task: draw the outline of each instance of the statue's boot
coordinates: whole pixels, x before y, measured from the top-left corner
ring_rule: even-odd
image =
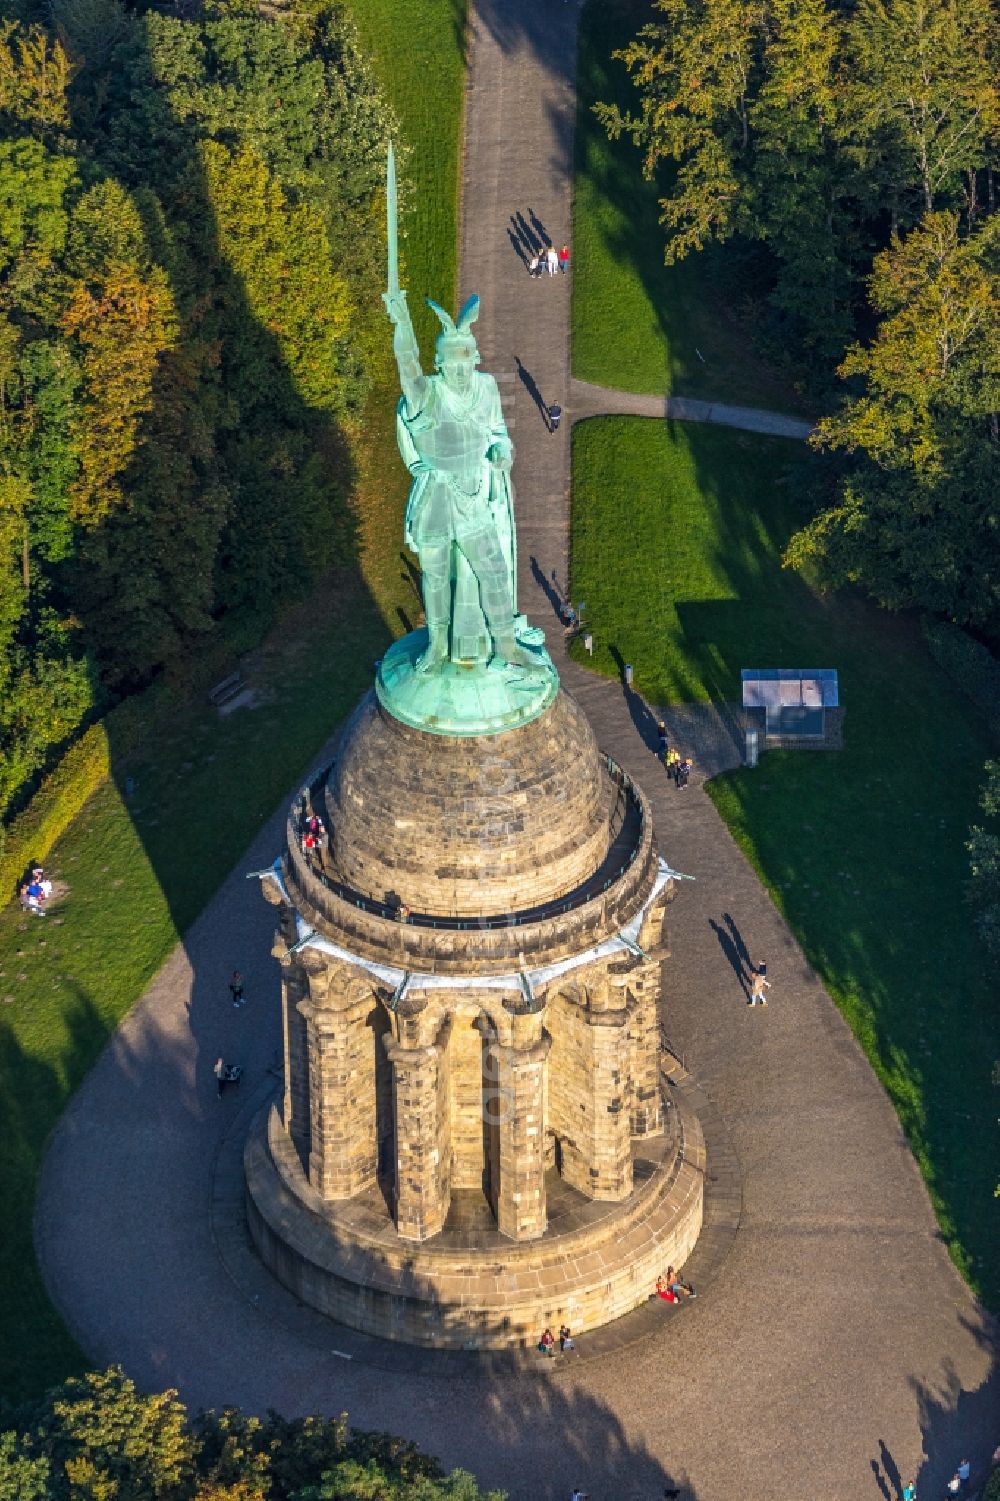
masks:
[[[494,654],[489,664],[490,669],[500,671],[508,668],[520,671],[527,670],[537,670],[544,666],[535,654],[519,645],[512,629],[494,636]]]
[[[415,670],[419,674],[426,675],[436,670],[447,660],[449,650],[448,639],[449,621],[439,622],[428,622],[428,631],[429,639],[428,646],[418,659]]]

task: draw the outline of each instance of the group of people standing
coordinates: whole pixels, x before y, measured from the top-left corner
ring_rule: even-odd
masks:
[[[556,1347],[557,1341],[551,1329],[547,1327],[543,1332],[537,1346],[538,1351],[547,1356],[554,1356],[558,1353],[565,1353],[575,1350],[575,1343],[568,1325],[560,1325],[558,1340],[558,1352]]]
[[[528,262],[528,271],[530,276],[537,278],[546,273],[550,276],[567,273],[570,259],[569,245],[564,243],[558,252],[553,245],[549,244],[533,254]]]
[[[329,836],[321,818],[313,812],[303,815],[301,840],[303,852],[310,864],[322,870],[326,864],[326,858],[329,847]]]
[[[22,909],[40,917],[46,916],[45,904],[52,895],[52,881],[45,877],[43,868],[37,867],[32,870],[30,881],[23,882],[19,890],[19,898]]]
[[[657,754],[664,764],[668,777],[673,780],[678,790],[686,788],[694,763],[692,757],[682,757],[676,747],[670,745],[665,722],[660,721],[658,725],[658,745]]]

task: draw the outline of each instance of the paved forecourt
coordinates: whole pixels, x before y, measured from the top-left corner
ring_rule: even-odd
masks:
[[[238,1120],[273,1088],[280,1055],[277,966],[270,956],[273,916],[244,872],[267,865],[281,846],[285,809],[279,809],[113,1039],[58,1125],[43,1172],[37,1219],[38,1251],[53,1297],[95,1362],[119,1361],[145,1386],[176,1385],[191,1406],[235,1403],[257,1410],[348,1412],[357,1424],[402,1433],[523,1500],[564,1496],[579,1483],[598,1501],[656,1498],[668,1484],[701,1501],[784,1493],[846,1498],[892,1493],[895,1472],[919,1472],[922,1489],[941,1488],[959,1447],[982,1460],[998,1418],[989,1327],[946,1257],[923,1185],[891,1108],[842,1020],[695,779],[685,793],[670,788],[641,735],[643,708],[613,685],[560,660],[563,679],[588,713],[600,743],[648,791],[664,856],[698,880],[683,884],[671,912],[664,1025],[694,1084],[708,1095],[710,1177],[730,1222],[701,1252],[715,1273],[697,1300],[597,1358],[493,1368],[358,1344],[281,1293],[248,1257],[239,1221]],[[506,232],[536,218],[558,246],[569,235],[576,0],[477,0],[471,21],[461,291],[481,293],[483,367],[499,375],[516,446],[522,606],[558,640],[550,584],[565,587],[569,520],[569,278],[529,280]],[[677,738],[711,769],[735,758],[723,714],[682,711],[670,717]],[[737,972],[742,951],[769,961],[769,1009],[748,1010]],[[245,1084],[219,1101],[210,1067],[220,1052],[246,1064]],[[248,1006],[233,1010],[225,982],[236,964],[248,975]],[[543,425],[538,398],[567,412],[556,435]],[[732,1239],[740,1201],[733,1149],[743,1170],[742,1219]]]

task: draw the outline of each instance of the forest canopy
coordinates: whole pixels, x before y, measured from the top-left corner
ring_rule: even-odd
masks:
[[[272,1412],[264,1420],[231,1408],[191,1418],[173,1390],[143,1395],[118,1367],[69,1379],[32,1406],[0,1414],[0,1501],[505,1501],[501,1492],[481,1492],[470,1473],[455,1470],[449,1474],[413,1444],[387,1434],[349,1429],[346,1417],[286,1419]]]
[[[53,752],[113,699],[188,657],[226,619],[262,634],[281,598],[303,592],[330,566],[353,557],[351,417],[364,402],[377,296],[384,148],[394,122],[342,11],[325,0],[292,15],[263,16],[237,4],[209,5],[196,16],[128,11],[116,0],[59,0],[40,17],[29,10],[0,22],[0,817],[14,805]]]
[[[612,136],[631,135],[660,194],[665,258],[671,262],[715,244],[720,258],[748,262],[766,312],[756,332],[801,386],[832,407],[814,442],[837,457],[817,473],[813,521],[793,539],[786,561],[811,564],[823,584],[859,583],[888,608],[922,607],[1000,640],[1000,521],[994,480],[1000,449],[1000,242],[995,215],[1000,115],[1000,16],[989,0],[652,0],[651,19],[621,53],[636,89],[636,108],[600,104],[598,112]]]

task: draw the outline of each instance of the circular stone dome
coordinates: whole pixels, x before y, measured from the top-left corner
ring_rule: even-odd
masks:
[[[586,718],[573,699],[562,689],[551,707],[526,725],[492,736],[453,738],[416,729],[397,721],[369,693],[348,724],[326,788],[332,859],[339,880],[377,902],[396,897],[415,912],[452,917],[489,916],[529,909],[561,897],[585,881],[599,867],[610,846],[614,785]]]

